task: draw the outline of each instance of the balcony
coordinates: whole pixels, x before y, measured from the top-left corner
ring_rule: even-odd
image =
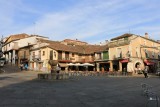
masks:
[[[35,61],[40,61],[41,60],[41,56],[39,55],[34,55],[33,57],[32,55],[32,60]]]
[[[95,61],[100,61],[104,59],[101,58],[95,58]]]
[[[25,56],[21,56],[18,58],[22,59],[26,59],[28,57],[24,55]]]
[[[72,62],[70,58],[58,58],[58,61],[61,62]]]
[[[117,47],[120,46],[129,45],[130,41],[128,40],[118,40],[116,41],[112,41],[108,44],[109,48]]]

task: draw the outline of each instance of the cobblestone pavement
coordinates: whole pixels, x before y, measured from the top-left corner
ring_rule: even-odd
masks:
[[[153,86],[153,90],[157,93],[158,96],[160,96],[160,78],[156,77],[151,77],[146,79],[143,77],[108,77],[104,76],[92,77],[91,76],[87,77],[78,77],[68,80],[40,80],[36,79],[37,77],[37,72],[26,71],[22,71],[24,72],[5,74],[1,74],[0,77],[0,107],[144,107],[146,103],[146,98],[142,94],[141,87],[141,83],[145,83],[149,84]]]

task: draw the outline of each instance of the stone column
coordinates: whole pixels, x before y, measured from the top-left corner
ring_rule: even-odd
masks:
[[[12,57],[12,64],[15,65],[15,50],[13,50]]]
[[[119,60],[119,71],[122,71],[122,64]]]
[[[11,64],[11,52],[9,52],[8,57],[8,63]]]
[[[110,61],[110,67],[109,71],[113,71],[113,63],[114,62]]]
[[[68,67],[65,67],[65,72],[68,72]]]
[[[98,73],[100,71],[99,64],[99,63],[96,64],[97,68]]]

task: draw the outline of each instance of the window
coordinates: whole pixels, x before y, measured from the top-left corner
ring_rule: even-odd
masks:
[[[122,52],[121,48],[117,48],[117,57],[120,58],[122,57]]]
[[[146,45],[146,40],[144,40],[144,45]]]
[[[33,58],[35,58],[35,52],[33,52]]]
[[[108,51],[104,51],[103,54],[103,59],[109,59],[109,55]]]
[[[103,59],[101,57],[101,53],[97,53],[97,59],[100,59],[98,60]]]
[[[61,60],[62,60],[62,51],[59,51],[58,54],[58,59]]]
[[[76,54],[72,53],[72,57],[76,56],[74,55]]]
[[[130,51],[127,51],[126,56],[128,57],[132,56],[130,54]]]
[[[54,56],[56,59],[56,52],[54,52]]]
[[[45,51],[43,51],[43,57],[45,55]]]
[[[152,55],[153,59],[155,56],[155,52],[153,50]]]
[[[158,56],[158,59],[160,59],[160,53]]]
[[[149,55],[147,50],[145,48],[145,52],[146,58],[149,58]]]
[[[41,55],[41,51],[39,51],[39,54],[38,56],[40,59]]]
[[[136,47],[136,57],[138,57],[138,47]]]
[[[53,60],[53,50],[51,50],[50,53],[50,60]]]
[[[65,59],[68,60],[69,60],[69,52],[65,52]]]
[[[26,58],[26,51],[24,51],[24,58]]]

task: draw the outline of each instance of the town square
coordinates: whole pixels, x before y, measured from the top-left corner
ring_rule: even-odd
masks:
[[[0,0],[0,24],[1,22],[0,31],[0,107],[159,107],[160,105],[160,22],[160,12],[159,8],[160,0],[154,0],[150,1],[144,0],[131,0],[127,1],[123,0],[42,0]]]
[[[1,100],[0,107],[29,107],[27,106],[34,107],[69,107],[73,106],[80,107],[132,107],[145,107],[148,101],[147,96],[143,95],[143,91],[141,85],[143,82],[152,86],[152,90],[158,97],[160,94],[159,92],[160,88],[159,77],[151,76],[147,79],[142,75],[133,77],[134,76],[78,76],[70,79],[64,80],[41,80],[37,79],[37,73],[32,71],[21,71],[23,72],[4,74],[0,75],[0,82],[1,80],[0,89],[0,98]],[[156,107],[156,101],[149,101],[149,107]]]

